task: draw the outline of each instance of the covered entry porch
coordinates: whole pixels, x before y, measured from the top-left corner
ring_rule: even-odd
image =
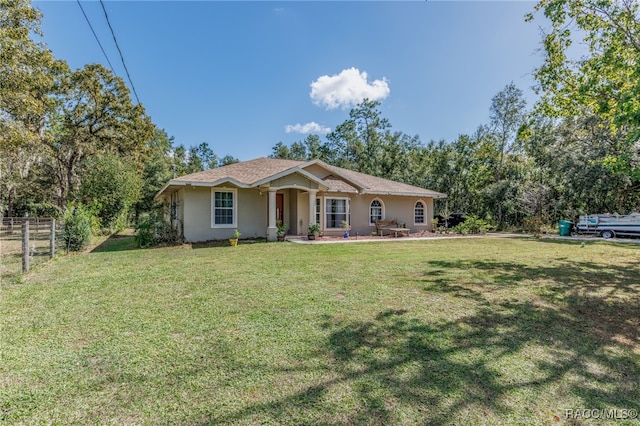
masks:
[[[267,209],[268,213],[267,241],[277,241],[277,225],[279,221],[287,225],[287,234],[306,235],[310,224],[316,222],[316,202],[318,192],[329,189],[321,180],[312,175],[307,176],[295,173],[271,181],[260,186],[260,191],[268,193]]]

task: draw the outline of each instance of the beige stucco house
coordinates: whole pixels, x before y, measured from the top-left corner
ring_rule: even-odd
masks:
[[[176,221],[175,226],[182,226],[185,241],[192,242],[225,239],[231,237],[235,229],[240,230],[243,238],[265,237],[269,240],[276,240],[277,220],[287,224],[289,234],[307,235],[309,223],[319,223],[324,235],[340,235],[342,221],[348,221],[351,234],[368,235],[375,230],[375,220],[396,220],[414,232],[432,229],[433,199],[446,198],[445,194],[329,165],[319,160],[299,161],[270,158],[259,158],[176,178],[169,181],[156,196],[156,200],[170,202]]]

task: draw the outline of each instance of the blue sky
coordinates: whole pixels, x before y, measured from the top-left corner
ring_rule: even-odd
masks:
[[[218,156],[229,154],[243,160],[269,155],[276,142],[290,143],[305,138],[310,130],[322,135],[348,118],[349,109],[363,97],[381,100],[381,114],[390,120],[394,130],[417,136],[425,143],[431,140],[454,140],[460,133],[471,133],[480,125],[488,122],[490,99],[512,80],[524,92],[531,107],[534,101],[532,72],[543,61],[538,53],[541,21],[525,24],[524,17],[536,4],[528,1],[426,1],[395,2],[209,1],[181,2],[159,1],[105,1],[105,6],[136,90],[154,123],[175,138],[175,143],[190,146],[206,141]],[[65,59],[73,69],[97,62],[109,67],[76,1],[33,1],[33,5],[43,12],[44,41],[58,59]],[[81,2],[118,76],[127,78],[99,2],[86,0]]]

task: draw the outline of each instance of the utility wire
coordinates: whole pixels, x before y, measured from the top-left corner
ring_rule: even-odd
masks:
[[[98,37],[82,5],[81,4],[80,0],[77,0],[77,2],[95,38],[102,52],[114,75],[116,74],[114,68],[111,63]]]
[[[113,29],[109,20],[106,8],[105,8],[103,0],[99,0],[101,5],[107,22],[112,35],[113,39],[118,51],[124,68],[134,94],[139,105],[140,101],[139,99],[125,62],[123,55],[118,43]]]

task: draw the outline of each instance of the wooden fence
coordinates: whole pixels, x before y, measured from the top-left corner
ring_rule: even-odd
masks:
[[[5,217],[0,219],[0,274],[14,274],[19,272],[26,273],[33,264],[45,261],[55,256],[61,237],[61,222],[51,218],[29,217]]]

